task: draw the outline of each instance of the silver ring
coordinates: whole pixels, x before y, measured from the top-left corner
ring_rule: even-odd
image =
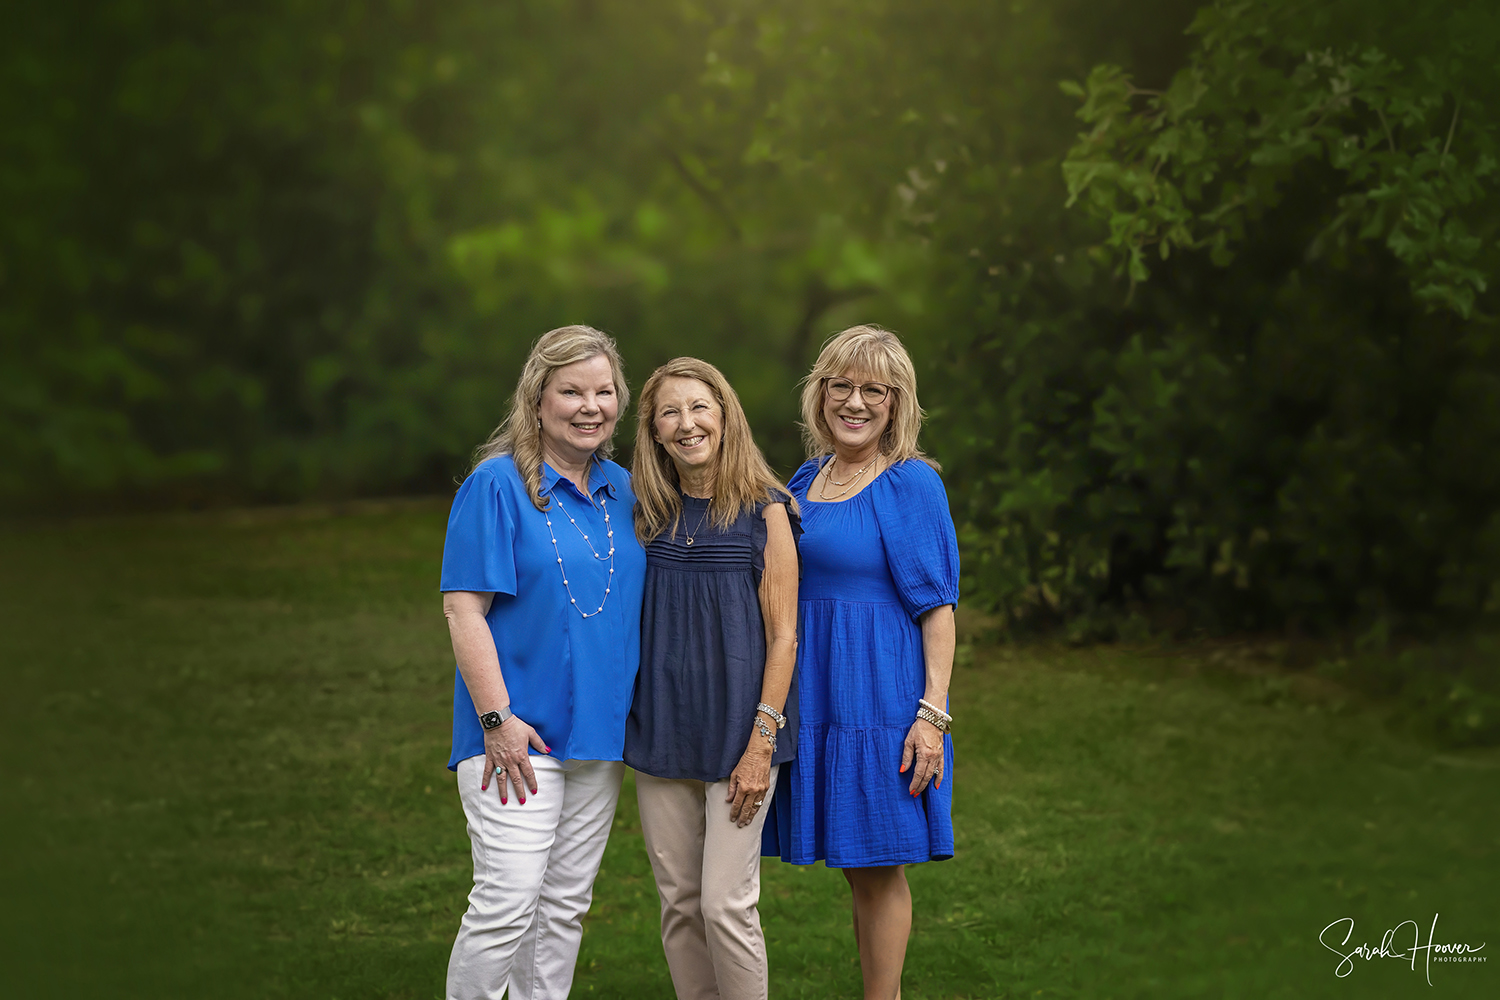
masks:
[[[754,803],[755,806],[758,807],[762,806],[763,802],[763,800],[756,800]]]
[[[496,775],[500,775],[504,773],[504,769],[498,766],[494,768],[494,772]]]

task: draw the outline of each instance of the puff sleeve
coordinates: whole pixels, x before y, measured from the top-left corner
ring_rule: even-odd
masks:
[[[450,513],[445,540],[439,590],[503,594],[513,596],[517,593],[515,556],[515,530],[517,522],[511,491],[505,490],[490,468],[481,465],[464,481],[457,493]]]
[[[933,608],[959,601],[959,553],[946,490],[937,472],[921,460],[911,459],[891,468],[872,484],[874,506],[889,567],[905,611],[915,620]]]

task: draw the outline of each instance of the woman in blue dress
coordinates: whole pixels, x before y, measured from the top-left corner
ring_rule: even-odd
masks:
[[[838,333],[825,344],[801,395],[804,432],[810,457],[788,484],[802,513],[797,673],[799,692],[796,761],[782,772],[766,834],[766,850],[798,865],[820,860],[842,870],[851,888],[853,917],[866,998],[897,998],[912,917],[905,865],[952,857],[951,785],[943,780],[952,768],[948,690],[955,643],[954,620],[959,568],[956,535],[938,470],[917,448],[922,416],[911,359],[893,333],[863,325]]]
[[[795,740],[777,735],[791,714],[797,604],[796,507],[757,449],[737,395],[715,366],[694,358],[676,358],[654,372],[642,388],[633,472],[637,498],[636,529],[648,560],[639,674],[625,738],[625,760],[635,771],[643,833],[661,899],[661,940],[679,1000],[765,1000],[769,969],[758,911],[761,832],[777,771],[795,752]]]
[[[472,846],[473,889],[450,956],[445,997],[451,1000],[564,998],[570,992],[582,929],[621,788],[624,727],[638,664],[645,556],[629,525],[634,498],[626,470],[609,460],[611,438],[629,396],[615,343],[599,330],[574,325],[540,337],[525,365],[507,419],[479,451],[476,465],[456,494],[446,534],[440,583],[456,661],[452,758]]]

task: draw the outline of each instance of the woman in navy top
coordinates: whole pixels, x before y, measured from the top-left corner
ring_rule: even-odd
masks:
[[[842,870],[852,890],[855,933],[867,997],[897,997],[911,921],[911,902],[904,865],[952,857],[951,788],[943,779],[952,763],[948,701],[959,571],[956,536],[942,481],[916,447],[921,420],[912,363],[896,336],[877,327],[855,327],[836,335],[825,345],[804,387],[802,409],[810,459],[788,485],[801,506],[803,577],[799,598],[798,655],[799,715],[797,761],[783,772],[766,838],[767,851],[799,865],[821,860]]]
[[[762,826],[777,771],[795,752],[794,740],[781,737],[794,666],[797,587],[796,508],[757,450],[737,396],[717,368],[695,358],[677,358],[655,371],[643,386],[633,471],[637,495],[636,530],[648,553],[641,668],[626,729],[625,759],[635,770],[642,826],[661,901],[663,945],[678,998],[758,999],[767,996],[767,955],[757,909]]]
[[[632,490],[627,472],[609,459],[611,438],[629,396],[615,342],[595,329],[573,325],[541,336],[526,362],[507,419],[478,453],[478,462],[455,497],[445,542],[440,586],[457,662],[450,768],[455,770],[472,846],[474,885],[449,961],[446,996],[452,1000],[509,995],[517,1000],[568,996],[586,913],[622,783],[624,725],[638,664],[645,557],[631,529]]]

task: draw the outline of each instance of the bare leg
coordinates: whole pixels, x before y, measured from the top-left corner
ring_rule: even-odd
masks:
[[[911,926],[911,896],[903,865],[842,870],[851,887],[856,941],[859,950],[865,1000],[899,1000],[901,975]]]

